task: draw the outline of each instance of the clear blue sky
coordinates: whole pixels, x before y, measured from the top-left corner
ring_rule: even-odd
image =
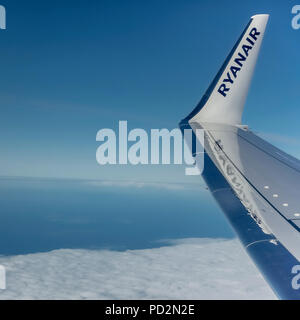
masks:
[[[244,121],[257,131],[269,134],[281,148],[300,157],[300,128],[299,124],[300,108],[300,32],[291,28],[291,7],[298,3],[294,1],[225,1],[161,0],[142,1],[92,0],[28,1],[2,0],[0,4],[5,5],[7,10],[7,31],[0,31],[0,66],[1,70],[0,87],[0,175],[15,176],[121,179],[141,179],[186,181],[183,167],[100,167],[94,158],[98,144],[95,140],[96,132],[102,128],[116,128],[119,120],[128,120],[130,128],[175,128],[180,120],[194,108],[251,16],[258,13],[270,13],[270,19],[244,114]]]

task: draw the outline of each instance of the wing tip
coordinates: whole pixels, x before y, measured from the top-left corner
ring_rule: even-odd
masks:
[[[251,15],[251,19],[253,19],[259,17],[269,18],[270,15],[268,14],[256,14],[252,16]]]

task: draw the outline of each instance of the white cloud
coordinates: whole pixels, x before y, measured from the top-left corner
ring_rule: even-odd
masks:
[[[199,184],[185,183],[175,183],[153,182],[149,182],[137,181],[131,180],[133,181],[109,180],[93,180],[95,181],[89,180],[91,181],[86,181],[85,183],[91,186],[98,187],[115,187],[134,188],[138,188],[138,189],[147,187],[150,188],[155,188],[169,190],[175,190],[193,189],[201,187],[203,187]]]
[[[0,263],[6,267],[7,273],[7,290],[0,291],[0,299],[275,299],[274,295],[240,245],[237,240],[199,239],[173,240],[170,246],[165,246],[160,248],[119,252],[103,250],[95,250],[63,249],[50,252],[6,257],[0,257]]]

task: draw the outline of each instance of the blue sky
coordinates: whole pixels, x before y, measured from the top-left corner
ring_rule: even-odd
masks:
[[[0,32],[1,49],[0,56],[1,73],[0,84],[0,150],[0,176],[58,177],[62,178],[129,179],[163,181],[198,181],[200,177],[192,178],[184,176],[184,168],[179,166],[124,166],[102,167],[96,163],[95,154],[99,144],[95,140],[97,130],[104,128],[116,128],[119,120],[128,120],[129,128],[175,128],[180,120],[194,108],[251,16],[257,13],[270,13],[270,18],[252,86],[245,109],[244,120],[253,130],[268,134],[270,139],[289,152],[300,156],[299,110],[300,92],[299,40],[300,32],[291,28],[291,8],[297,2],[289,1],[175,1],[79,1],[18,1],[11,0],[0,2],[7,8],[7,30]]]

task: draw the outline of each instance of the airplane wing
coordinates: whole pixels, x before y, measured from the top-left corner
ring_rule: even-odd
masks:
[[[251,19],[218,73],[199,103],[196,107],[179,125],[182,130],[192,128],[195,134],[198,129],[204,131],[204,169],[202,175],[215,199],[219,204],[240,239],[242,244],[278,297],[282,299],[300,299],[300,161],[278,149],[254,134],[241,121],[245,101],[268,19],[268,15],[255,15]]]

